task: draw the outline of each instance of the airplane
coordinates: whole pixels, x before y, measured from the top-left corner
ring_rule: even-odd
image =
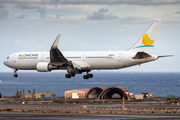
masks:
[[[137,42],[129,49],[125,51],[66,51],[62,52],[58,49],[58,45],[61,35],[61,34],[58,35],[53,44],[49,52],[20,52],[9,55],[5,61],[4,62],[5,65],[13,69],[14,73],[14,77],[18,77],[17,72],[19,70],[36,70],[39,72],[49,72],[53,70],[67,70],[68,73],[64,76],[67,78],[70,78],[75,76],[76,74],[80,74],[84,72],[87,74],[82,77],[85,79],[93,78],[93,74],[88,73],[94,70],[107,70],[120,69],[136,65],[138,65],[156,60],[161,57],[168,57],[173,55],[160,56],[154,55],[151,54],[155,44],[156,39],[158,34],[163,20],[161,19],[156,19],[153,23]]]

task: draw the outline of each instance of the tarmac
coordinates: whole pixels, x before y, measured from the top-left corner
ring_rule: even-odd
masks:
[[[159,102],[129,102],[125,102],[128,104],[125,104],[125,109],[122,109],[122,104],[95,104],[77,103],[76,105],[75,101],[73,104],[65,103],[62,104],[58,103],[54,103],[50,101],[44,102],[46,101],[42,101],[38,104],[29,104],[32,102],[28,101],[24,101],[23,103],[25,104],[19,104],[21,101],[17,104],[18,103],[4,103],[3,100],[0,104],[0,120],[26,120],[24,119],[31,120],[37,119],[40,120],[51,120],[55,119],[62,120],[66,119],[69,120],[102,120],[100,119],[109,120],[131,119],[155,119],[160,120],[158,119],[167,120],[172,120],[170,119],[179,120],[180,118],[180,105],[175,103],[171,104],[167,104]]]
[[[43,107],[47,108],[50,107],[48,108],[58,107],[71,108],[75,108],[75,107],[79,108],[83,108],[85,106],[88,108],[122,108],[122,104],[0,104],[0,108],[3,107],[11,107],[15,108],[20,107]],[[125,108],[175,108],[180,109],[180,105],[152,105],[146,104],[148,105],[134,104],[125,104]]]
[[[42,113],[47,114],[45,113],[64,114],[163,114],[161,113],[167,114],[171,113],[171,114],[175,113],[179,114],[180,112],[180,106],[178,105],[133,105],[135,104],[126,105],[124,109],[123,110],[122,105],[118,104],[108,104],[98,105],[92,104],[94,105],[84,104],[1,104],[0,107],[0,112],[5,112],[24,113]]]

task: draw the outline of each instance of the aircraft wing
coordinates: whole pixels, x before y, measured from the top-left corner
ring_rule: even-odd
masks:
[[[56,39],[51,48],[50,53],[50,63],[57,66],[60,66],[68,64],[71,65],[71,63],[66,59],[58,48],[58,44],[61,36],[61,34],[59,34]]]
[[[67,67],[67,68],[69,72],[74,69],[80,69],[78,70],[87,69],[91,66],[85,62],[79,61],[70,61],[66,59],[58,48],[58,44],[61,36],[61,34],[59,34],[56,39],[51,48],[50,53],[50,63],[53,65],[63,67]]]
[[[80,69],[80,70],[83,69],[88,69],[90,66],[88,63],[80,61],[73,61],[72,63],[74,67]]]
[[[66,59],[58,48],[58,44],[61,36],[61,34],[59,34],[53,44],[50,51],[50,63],[53,65],[63,67],[67,67],[68,72],[69,72],[70,74],[73,69],[77,69],[82,70],[87,69],[91,66],[85,62],[79,61],[71,61]]]

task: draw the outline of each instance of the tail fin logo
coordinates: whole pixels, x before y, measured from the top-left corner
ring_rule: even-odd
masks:
[[[142,41],[145,46],[149,46],[153,45],[154,41],[155,40],[151,40],[148,36],[148,33],[147,33],[143,36]]]

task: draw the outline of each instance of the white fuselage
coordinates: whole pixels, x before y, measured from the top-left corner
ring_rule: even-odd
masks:
[[[138,65],[143,63],[152,61],[158,59],[158,57],[154,55],[150,55],[153,57],[151,57],[140,59],[133,59],[137,52],[131,51],[65,51],[67,52],[62,52],[62,53],[67,60],[70,61],[71,61],[76,64],[83,69],[98,70],[119,69],[135,65]],[[9,67],[12,68],[22,70],[37,70],[36,67],[37,63],[41,62],[45,62],[50,63],[50,53],[48,52],[18,52],[20,53],[15,53],[10,55],[6,61],[4,61],[4,64]],[[62,67],[61,67],[58,69],[67,69]]]

